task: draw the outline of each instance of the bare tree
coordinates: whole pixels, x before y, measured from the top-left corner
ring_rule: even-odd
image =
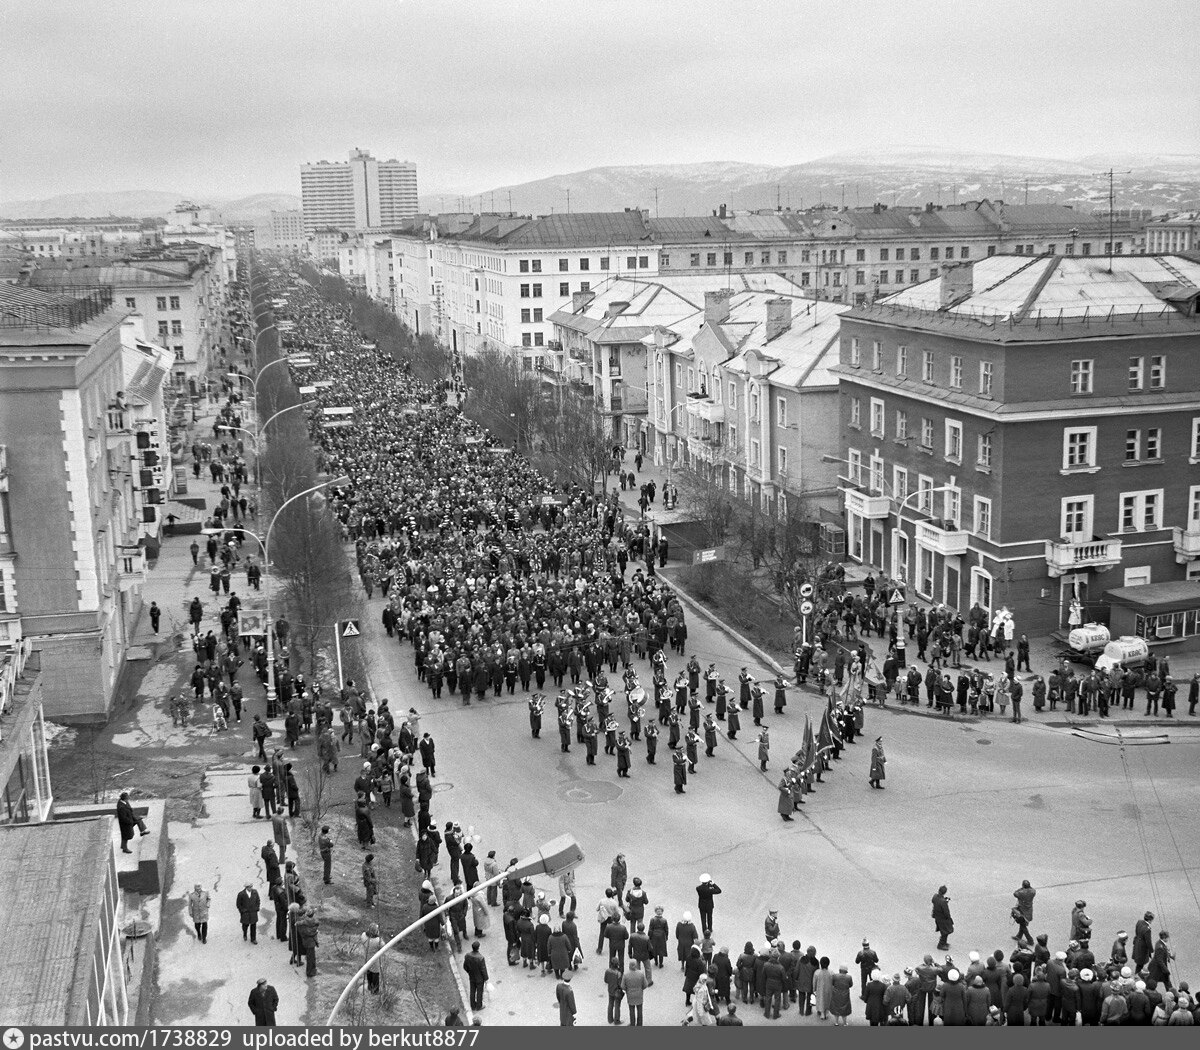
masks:
[[[718,429],[709,439],[702,439],[708,452],[703,456],[692,456],[688,465],[674,469],[673,482],[679,487],[682,499],[703,525],[708,546],[715,547],[724,544],[728,538],[739,538],[737,531],[731,528],[741,506],[729,488],[729,462],[736,454],[736,450]]]

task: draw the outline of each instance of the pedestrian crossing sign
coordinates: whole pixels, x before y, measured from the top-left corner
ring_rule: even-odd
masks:
[[[902,588],[897,587],[892,592],[889,603],[897,606],[905,604],[906,600],[905,594]]]
[[[360,629],[359,620],[350,620],[342,621],[342,625],[341,636],[344,638],[360,636],[361,632]]]

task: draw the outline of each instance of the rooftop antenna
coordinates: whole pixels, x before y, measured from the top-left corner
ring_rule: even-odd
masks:
[[[1107,177],[1109,181],[1109,225],[1108,260],[1107,273],[1112,274],[1112,263],[1114,248],[1115,199],[1114,180],[1115,174],[1130,174],[1131,170],[1116,172],[1110,167],[1109,171],[1097,173],[1099,177]]]
[[[568,187],[565,191],[566,197],[566,210],[569,215],[571,209],[570,202],[570,190]]]
[[[511,190],[507,190],[508,206],[508,211],[511,216],[513,211],[512,204],[512,194]]]
[[[656,185],[653,189],[655,201],[655,219],[659,218],[659,189]]]

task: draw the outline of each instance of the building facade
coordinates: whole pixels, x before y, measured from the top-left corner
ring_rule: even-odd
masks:
[[[272,210],[270,217],[273,246],[276,250],[284,252],[303,252],[307,246],[303,215],[300,208],[280,211]]]
[[[45,821],[51,818],[54,799],[49,766],[40,671],[40,652],[34,652],[30,639],[22,639],[0,650],[0,825]]]
[[[379,161],[362,149],[351,150],[347,163],[323,161],[301,166],[301,193],[304,230],[307,235],[326,227],[343,230],[358,230],[385,227],[403,222],[417,214],[417,173],[415,164],[395,160]]]
[[[1069,624],[1074,601],[1084,619],[1107,618],[1100,595],[1109,588],[1200,578],[1200,322],[1196,315],[1200,264],[1180,257],[1129,256],[1091,259],[1078,256],[994,256],[957,266],[902,293],[853,309],[842,317],[839,360],[841,460],[848,557],[906,582],[916,597],[956,608],[1009,608],[1021,633],[1044,633]]]
[[[161,392],[170,355],[140,339],[140,324],[104,290],[73,296],[5,287],[0,296],[0,446],[4,447],[3,540],[0,549],[6,628],[10,645],[32,637],[42,653],[46,715],[63,722],[93,722],[106,720],[141,603],[146,547],[158,529],[157,514],[170,478]]]
[[[1200,249],[1200,212],[1191,212],[1164,217],[1147,223],[1145,229],[1146,251],[1153,254],[1194,252]]]

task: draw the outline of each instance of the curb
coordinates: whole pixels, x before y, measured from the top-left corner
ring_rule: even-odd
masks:
[[[777,674],[789,677],[789,673],[780,663],[725,622],[698,600],[694,598],[675,582],[664,576],[656,575],[657,579],[666,586],[684,602],[701,615],[719,630],[727,635]]]

